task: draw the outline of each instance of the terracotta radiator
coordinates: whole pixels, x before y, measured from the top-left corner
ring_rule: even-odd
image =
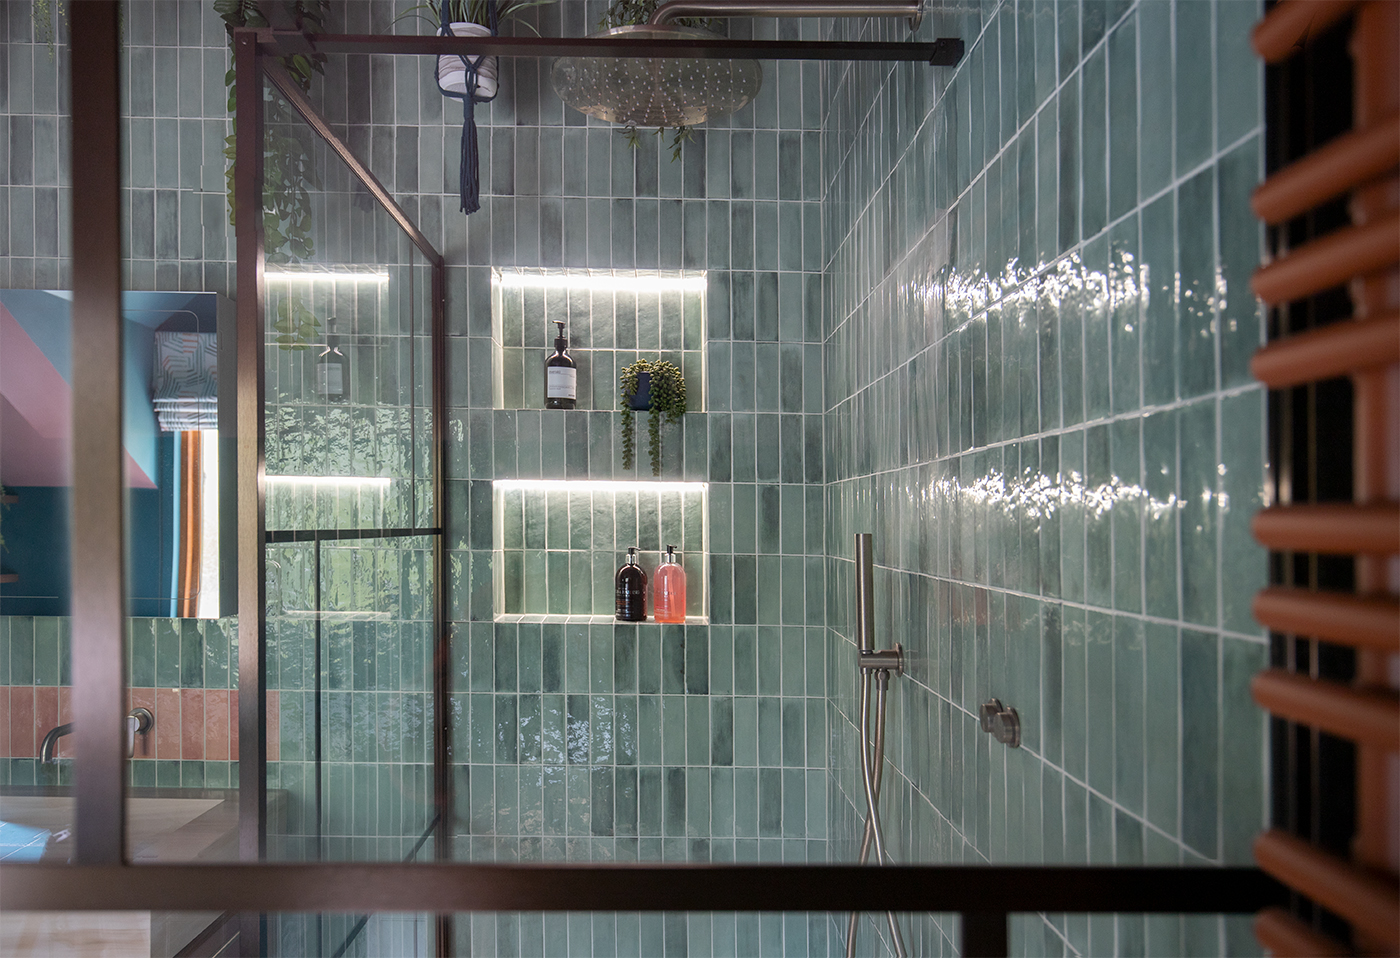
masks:
[[[1274,390],[1292,390],[1347,376],[1351,382],[1352,494],[1350,503],[1280,496],[1254,519],[1254,535],[1284,563],[1309,554],[1353,557],[1354,591],[1327,590],[1305,582],[1265,588],[1253,603],[1257,620],[1287,641],[1307,640],[1351,649],[1354,678],[1348,682],[1320,678],[1317,668],[1273,667],[1254,678],[1255,701],[1285,723],[1354,743],[1355,817],[1348,855],[1277,826],[1255,840],[1259,866],[1294,890],[1302,907],[1265,910],[1254,924],[1260,943],[1275,955],[1394,955],[1400,952],[1400,754],[1400,415],[1400,4],[1391,0],[1283,0],[1271,7],[1252,35],[1256,52],[1269,64],[1286,64],[1335,31],[1350,31],[1352,127],[1274,171],[1253,195],[1254,212],[1271,228],[1272,259],[1254,274],[1253,290],[1274,313],[1343,288],[1349,296],[1350,317],[1293,334],[1278,334],[1286,323],[1271,322],[1271,342],[1254,357],[1253,374]],[[1349,222],[1291,244],[1284,226],[1345,199]]]

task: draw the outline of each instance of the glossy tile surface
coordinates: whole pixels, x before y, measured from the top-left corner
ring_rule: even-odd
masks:
[[[1261,165],[1258,69],[1244,70],[1237,36],[1258,14],[1257,4],[1000,2],[932,16],[934,34],[962,33],[970,48],[953,74],[858,65],[825,68],[826,278],[826,528],[832,747],[830,854],[837,860],[856,856],[863,814],[855,725],[858,690],[851,643],[852,533],[875,533],[878,644],[903,644],[909,668],[893,685],[885,818],[898,861],[1165,863],[1250,862],[1248,838],[1265,824],[1265,718],[1249,702],[1248,677],[1265,662],[1263,635],[1244,609],[1266,577],[1264,554],[1247,536],[1248,516],[1263,504],[1264,392],[1237,371],[1261,339],[1259,312],[1246,284],[1261,248],[1246,202]],[[1216,954],[1255,948],[1244,920],[1024,915],[1013,923],[1014,954]],[[993,697],[1019,710],[1024,743],[1011,751],[979,731],[978,706]],[[918,954],[948,949],[951,925],[929,918],[911,927]],[[1233,81],[1214,78],[1217,52]]]

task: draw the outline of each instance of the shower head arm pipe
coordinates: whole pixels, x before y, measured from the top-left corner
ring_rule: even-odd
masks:
[[[907,17],[911,30],[918,28],[923,16],[924,0],[873,0],[867,3],[856,0],[750,0],[669,0],[658,7],[650,19],[649,25],[665,25],[679,18],[777,17]]]

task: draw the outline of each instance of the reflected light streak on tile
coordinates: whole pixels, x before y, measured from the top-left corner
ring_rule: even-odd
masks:
[[[999,506],[1008,514],[1020,511],[1030,516],[1053,515],[1057,509],[1073,505],[1084,506],[1098,519],[1119,503],[1139,502],[1145,506],[1151,518],[1156,519],[1185,506],[1185,501],[1172,493],[1164,500],[1152,497],[1145,488],[1135,483],[1126,483],[1116,476],[1095,486],[1088,485],[1081,474],[1074,471],[1054,477],[1039,473],[1028,481],[1013,479],[1009,481],[999,472],[993,470],[966,487],[957,479],[939,479],[929,484],[924,493],[925,502],[960,498],[971,504]],[[1227,505],[1221,495],[1221,507]]]

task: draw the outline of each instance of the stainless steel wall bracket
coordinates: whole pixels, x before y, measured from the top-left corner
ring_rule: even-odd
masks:
[[[902,675],[904,660],[902,649],[902,645],[897,643],[892,649],[876,651],[858,651],[858,667],[863,671],[880,671],[893,672],[897,675]]]
[[[1021,740],[1019,716],[1016,709],[1004,706],[998,699],[993,698],[980,707],[979,714],[981,729],[993,735],[998,742],[1012,748],[1019,748]]]

